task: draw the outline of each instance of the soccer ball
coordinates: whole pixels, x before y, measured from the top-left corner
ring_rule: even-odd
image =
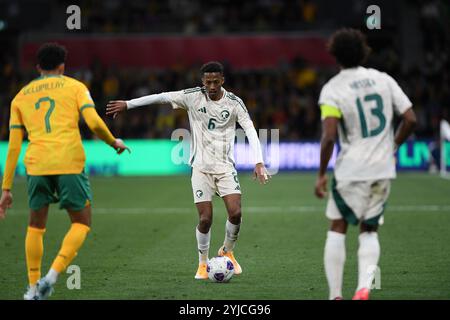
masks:
[[[216,257],[209,260],[207,266],[207,270],[208,276],[211,281],[221,283],[228,282],[234,274],[234,266],[232,262],[229,258],[224,256]]]

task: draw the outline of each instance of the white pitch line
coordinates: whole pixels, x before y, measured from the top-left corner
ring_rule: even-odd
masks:
[[[93,214],[176,214],[195,213],[196,211],[195,207],[183,207],[145,208],[141,207],[135,208],[101,208],[93,207]],[[273,212],[288,213],[325,212],[325,206],[274,206],[264,207],[250,206],[248,207],[243,207],[241,211],[252,213],[269,213]],[[386,209],[387,212],[391,211],[400,212],[450,212],[450,205],[394,205],[390,206],[388,205]],[[29,210],[18,209],[20,210],[11,209],[10,214],[28,214]],[[223,208],[219,208],[219,210],[226,210]]]

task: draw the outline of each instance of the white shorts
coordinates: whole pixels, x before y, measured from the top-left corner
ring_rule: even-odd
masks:
[[[218,194],[221,197],[231,194],[241,194],[241,190],[236,171],[231,171],[227,173],[219,174],[211,174],[202,172],[195,168],[192,168],[192,174],[191,179],[194,201],[194,203],[202,202],[207,201],[212,201],[214,194]]]
[[[389,196],[391,183],[390,179],[375,180],[367,181],[338,181],[333,178],[331,190],[327,205],[326,214],[327,218],[333,220],[344,219],[349,223],[356,225],[361,222],[370,225],[374,225],[383,224],[383,214],[386,202]]]

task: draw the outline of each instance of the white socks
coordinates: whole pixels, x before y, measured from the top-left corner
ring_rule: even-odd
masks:
[[[370,290],[373,281],[377,270],[377,266],[380,254],[380,247],[377,232],[364,232],[359,235],[358,265],[358,275],[359,273],[357,291],[363,288],[366,288]]]
[[[210,229],[206,234],[200,232],[196,226],[196,237],[198,246],[199,256],[199,263],[206,263],[208,259],[209,249],[210,245],[211,231]],[[240,224],[233,224],[227,220],[225,228],[225,233],[224,248],[226,252],[232,251],[234,248],[236,240],[237,240],[240,228]]]
[[[328,281],[329,289],[329,300],[333,299],[337,297],[342,297],[342,287],[344,266],[346,257],[345,242],[345,235],[337,232],[332,231],[328,231],[327,236],[325,247],[324,257],[324,261],[326,276]]]
[[[342,297],[342,286],[344,266],[346,257],[345,242],[345,234],[338,233],[333,231],[328,231],[326,240],[324,258],[325,270],[329,287],[329,299],[333,299],[337,297]],[[377,271],[377,266],[380,254],[380,247],[377,232],[364,232],[359,235],[358,264],[358,284],[357,291],[363,288],[370,289]]]
[[[51,268],[50,269],[46,276],[45,277],[48,282],[52,285],[54,285],[56,282],[59,274],[58,273],[58,272]]]
[[[225,233],[224,248],[226,252],[228,252],[233,251],[235,244],[236,240],[237,240],[240,228],[240,224],[234,225],[236,224],[232,224],[227,218],[225,229]]]
[[[196,237],[198,246],[199,258],[199,263],[206,263],[208,259],[210,240],[211,231],[210,230],[205,234],[200,232],[196,226]]]

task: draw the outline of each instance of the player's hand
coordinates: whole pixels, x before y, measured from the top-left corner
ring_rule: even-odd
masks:
[[[13,200],[12,193],[8,190],[3,190],[0,200],[0,219],[4,219],[6,216],[6,210],[12,207]]]
[[[257,163],[254,170],[254,180],[257,179],[259,180],[260,184],[266,184],[269,180],[271,177],[268,173],[266,168],[265,168],[264,164],[260,163]]]
[[[116,151],[119,154],[123,153],[126,149],[130,154],[131,152],[130,148],[125,145],[122,139],[116,139],[112,145],[112,146]]]
[[[118,101],[109,101],[107,105],[106,111],[106,115],[113,115],[113,118],[115,118],[118,114],[127,110],[127,105],[126,101],[120,100],[116,100]]]
[[[326,175],[322,175],[324,176],[318,176],[315,186],[315,194],[318,198],[322,198],[326,197],[327,193],[327,179]]]

